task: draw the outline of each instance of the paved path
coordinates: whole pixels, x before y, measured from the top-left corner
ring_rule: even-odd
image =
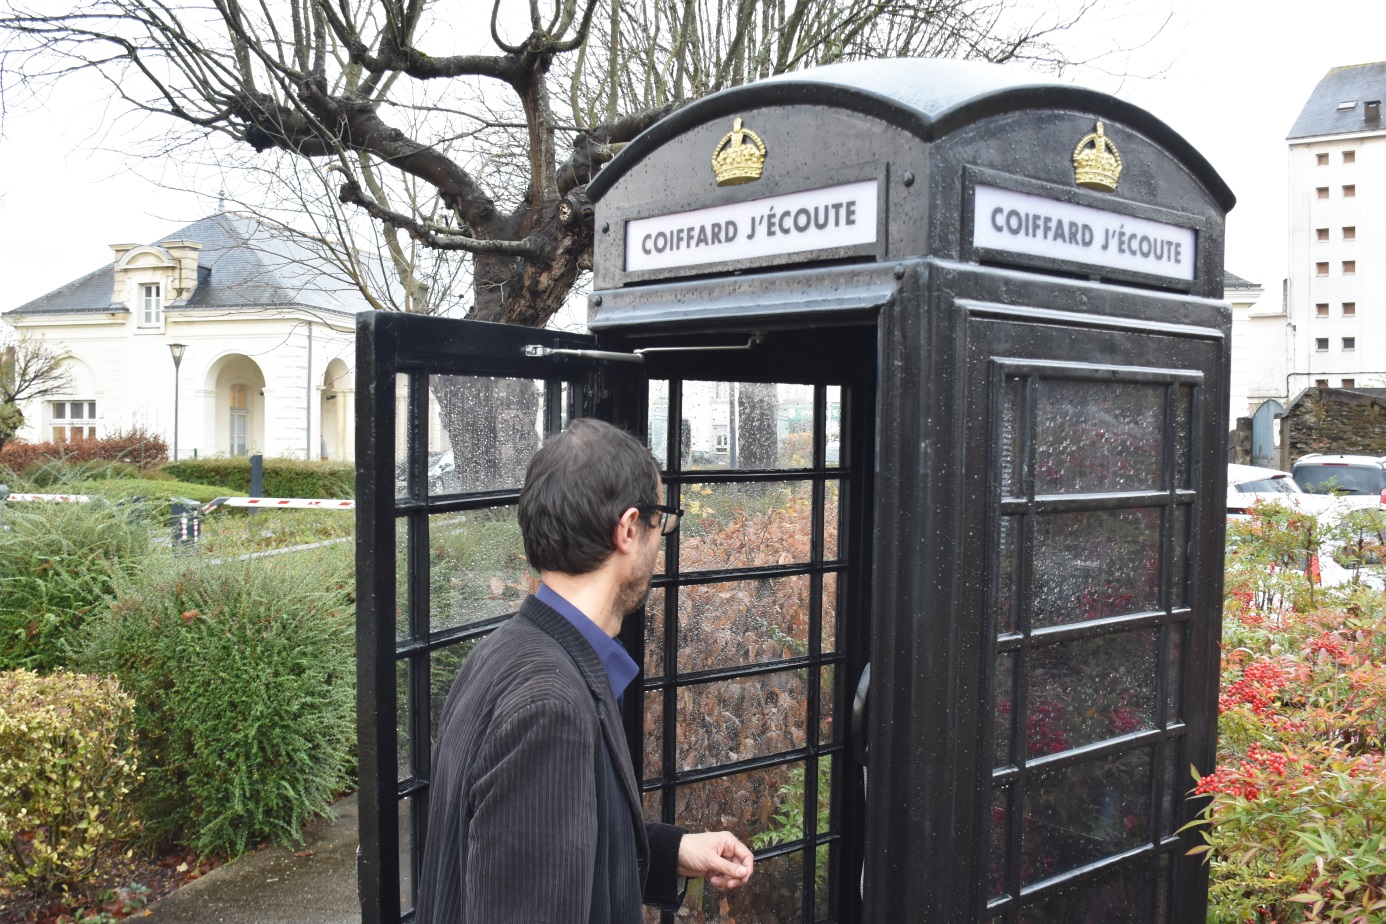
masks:
[[[192,882],[151,906],[151,916],[141,920],[164,924],[358,924],[361,920],[355,881],[355,861],[358,838],[357,798],[354,794],[335,803],[337,819],[317,818],[304,831],[306,843],[296,848],[272,847],[251,853]],[[295,851],[312,855],[298,857]]]

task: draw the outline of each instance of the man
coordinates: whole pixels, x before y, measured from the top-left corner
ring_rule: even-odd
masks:
[[[415,919],[421,924],[640,924],[642,902],[673,911],[682,901],[681,877],[704,877],[714,888],[737,888],[751,876],[754,855],[729,832],[689,834],[679,827],[644,823],[637,784],[623,733],[618,702],[640,669],[615,639],[626,614],[643,607],[663,535],[677,527],[678,512],[658,505],[661,489],[657,463],[647,449],[625,432],[599,421],[578,418],[534,454],[517,510],[527,557],[544,582],[513,618],[476,647],[462,667],[443,708],[435,750],[428,832]]]

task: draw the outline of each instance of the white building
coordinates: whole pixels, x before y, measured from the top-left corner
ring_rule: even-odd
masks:
[[[174,448],[176,406],[178,456],[251,455],[348,460],[354,456],[354,315],[369,305],[336,267],[279,229],[237,214],[221,213],[191,224],[150,245],[113,244],[114,261],[5,314],[4,320],[20,331],[45,339],[68,351],[71,386],[64,394],[25,406],[26,427],[18,435],[28,441],[63,440],[104,434],[138,425],[163,435]],[[170,346],[184,346],[176,372]]]
[[[1243,347],[1251,335],[1252,315],[1264,293],[1264,288],[1226,271],[1224,275],[1224,299],[1232,308],[1232,342],[1231,371],[1229,385],[1230,423],[1235,425],[1236,419],[1254,413],[1255,405],[1251,404],[1251,380],[1256,361],[1254,354]]]
[[[1290,335],[1285,382],[1275,396],[1285,401],[1307,387],[1378,387],[1386,385],[1386,128],[1381,109],[1386,96],[1386,62],[1334,68],[1319,82],[1289,133],[1290,257],[1286,326]]]

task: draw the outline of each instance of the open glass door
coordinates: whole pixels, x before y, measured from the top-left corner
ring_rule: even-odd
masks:
[[[596,363],[581,358],[528,356],[525,348],[582,349],[593,347],[593,338],[510,326],[395,314],[364,315],[358,329],[358,546],[357,555],[358,741],[361,835],[358,869],[364,923],[412,920],[419,863],[426,836],[432,744],[439,712],[458,669],[473,647],[512,613],[536,582],[525,561],[515,509],[528,460],[546,435],[557,432],[569,416],[595,410],[589,398]]]
[[[502,623],[537,582],[526,565],[515,512],[527,462],[544,438],[574,416],[603,416],[644,435],[662,468],[667,502],[684,508],[682,527],[667,540],[644,619],[627,619],[621,640],[644,666],[638,694],[625,696],[625,724],[649,819],[734,832],[756,850],[759,867],[749,888],[725,897],[694,883],[680,921],[856,921],[860,780],[848,743],[846,704],[866,650],[867,493],[869,488],[874,355],[874,331],[809,337],[770,334],[763,351],[730,359],[689,350],[637,365],[555,351],[594,350],[596,339],[516,327],[394,315],[364,318],[360,333],[358,455],[358,717],[361,831],[360,882],[365,923],[411,921],[428,811],[435,720],[458,669],[476,643]]]

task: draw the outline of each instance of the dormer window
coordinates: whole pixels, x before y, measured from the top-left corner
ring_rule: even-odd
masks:
[[[1368,121],[1376,121],[1380,119],[1380,112],[1381,100],[1369,100],[1364,105],[1364,118]]]
[[[1349,111],[1355,109],[1357,100],[1345,100],[1339,102],[1337,106],[1337,111]]]
[[[162,322],[162,306],[161,285],[157,283],[140,285],[140,325],[146,327],[159,327]]]

